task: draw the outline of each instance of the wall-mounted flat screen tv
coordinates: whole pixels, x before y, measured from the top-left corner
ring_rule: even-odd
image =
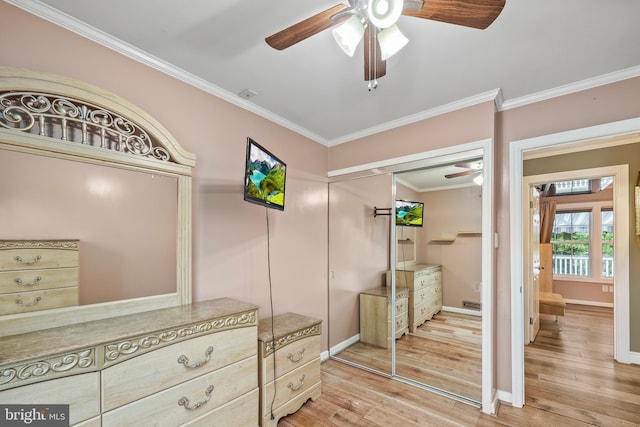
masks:
[[[396,200],[395,205],[396,226],[408,226],[423,227],[423,219],[424,203],[416,201]]]
[[[286,164],[252,139],[247,137],[246,156],[246,163],[244,187],[244,200],[253,203],[280,210],[284,210],[285,200]]]

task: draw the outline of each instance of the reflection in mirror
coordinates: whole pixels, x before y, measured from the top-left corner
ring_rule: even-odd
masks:
[[[19,68],[0,67],[0,192],[0,248],[6,259],[0,260],[2,282],[0,291],[13,308],[0,317],[0,336],[9,335],[191,303],[191,215],[192,171],[196,156],[184,150],[164,127],[146,113],[119,96],[71,78]],[[47,295],[55,294],[58,300],[34,294],[12,295],[14,284],[31,288],[41,286]],[[17,251],[29,250],[26,263]],[[34,270],[46,268],[47,278]]]
[[[392,208],[392,176],[387,174],[333,182],[329,183],[329,264],[330,268],[329,307],[329,344],[331,357],[362,366],[388,375],[392,373],[390,295],[384,287],[386,272],[389,268],[390,226],[393,217],[389,215],[374,216],[374,208]]]
[[[466,170],[459,165],[446,165],[395,174],[396,199],[420,201],[424,203],[423,227],[395,227],[396,251],[396,289],[408,288],[409,333],[396,341],[396,375],[475,402],[481,402],[482,396],[482,324],[481,316],[482,248],[482,187],[473,182],[474,174],[459,175],[444,181],[446,187],[436,183],[429,177],[434,175],[439,178]]]
[[[0,183],[0,198],[2,205],[0,212],[0,236],[5,240],[78,240],[77,263],[79,267],[77,304],[84,305],[173,293],[176,287],[177,178],[156,173],[148,173],[0,149]],[[49,289],[46,276],[35,274],[43,279],[27,289],[34,291]],[[24,305],[20,312],[34,311],[45,305],[46,299],[31,305]],[[25,292],[27,288],[16,285],[5,290],[10,293]],[[30,266],[37,269],[45,259]],[[52,273],[60,271],[46,269],[40,272]],[[63,281],[60,287],[68,287],[69,282]]]

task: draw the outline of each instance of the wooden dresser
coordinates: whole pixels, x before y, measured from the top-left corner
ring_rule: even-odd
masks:
[[[258,419],[257,306],[227,298],[191,304],[0,338],[0,402],[22,404],[70,404],[70,425],[87,426],[130,426],[135,425],[188,426],[258,426]]]
[[[360,341],[388,349],[391,345],[392,324],[391,295],[391,287],[379,287],[360,292]],[[395,338],[397,339],[408,332],[408,300],[409,292],[407,288],[401,288],[396,288],[395,319]]]
[[[0,315],[22,313],[69,306],[78,305],[79,257],[79,240],[0,240]]]
[[[416,328],[431,318],[442,309],[442,273],[440,265],[415,265],[413,266],[406,266],[402,269],[396,269],[396,287],[405,287],[409,289],[408,305],[409,331],[414,332]],[[391,272],[387,270],[387,283],[391,283]]]
[[[258,337],[259,343],[260,424],[261,427],[276,426],[280,418],[295,412],[309,399],[316,400],[321,394],[320,361],[321,335],[321,320],[316,319],[293,313],[287,313],[260,321]]]

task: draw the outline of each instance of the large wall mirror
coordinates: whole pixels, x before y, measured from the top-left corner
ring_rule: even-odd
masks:
[[[191,301],[191,172],[196,157],[181,148],[166,129],[146,114],[123,99],[81,82],[22,69],[0,68],[0,210],[0,252],[7,260],[2,260],[0,291],[2,333],[6,335],[187,303]],[[73,242],[78,273],[69,277],[65,264],[42,264],[41,255],[33,255],[16,268],[14,260],[20,250],[29,255],[42,248],[67,249],[66,242]],[[56,297],[51,287],[68,286],[77,279],[77,296],[51,307],[41,303]],[[54,284],[46,283],[53,273],[68,274]],[[45,294],[32,297],[40,288]]]
[[[483,141],[452,148],[449,153],[425,153],[422,159],[403,161],[333,176],[329,186],[330,354],[332,358],[423,387],[492,412],[491,319],[493,235],[492,231],[491,180],[492,171],[490,141]],[[405,208],[404,219],[397,219],[395,214]],[[407,218],[422,214],[422,222]],[[396,205],[411,201],[411,207]]]

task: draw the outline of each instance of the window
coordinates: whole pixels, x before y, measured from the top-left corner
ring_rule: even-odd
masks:
[[[591,211],[581,211],[579,212],[557,212],[556,215],[551,239],[554,265],[553,272],[556,275],[581,276],[590,276],[590,267],[591,241],[590,237],[591,221]]]
[[[596,203],[592,208],[569,210],[563,210],[559,205],[556,215],[551,239],[553,256],[553,275],[597,279],[612,279],[614,268],[614,237],[613,210],[609,207],[604,207]]]
[[[603,209],[601,212],[601,228],[602,236],[601,240],[602,244],[602,277],[612,278],[614,269],[614,243],[613,210],[609,209]]]

